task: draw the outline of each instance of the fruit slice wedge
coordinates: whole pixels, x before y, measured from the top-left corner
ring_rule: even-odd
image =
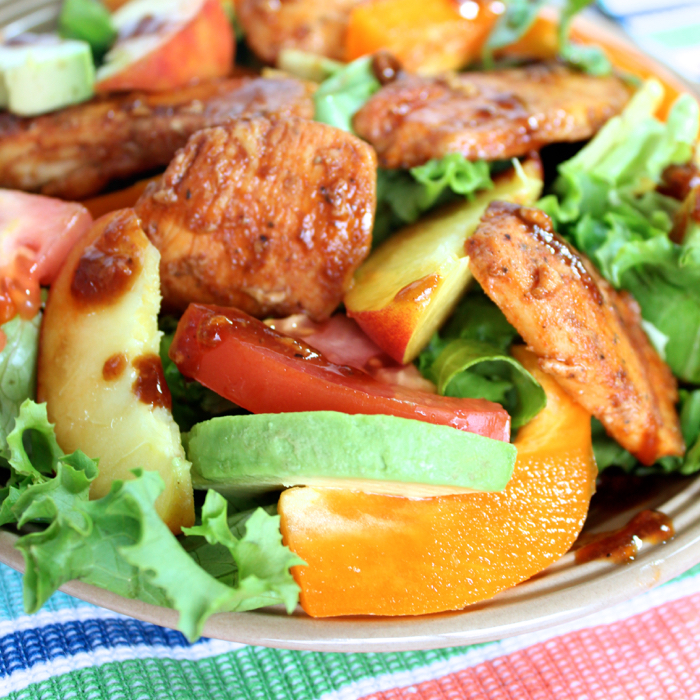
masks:
[[[38,369],[38,400],[47,402],[48,417],[55,425],[57,440],[66,454],[79,449],[92,458],[99,458],[99,475],[90,488],[93,499],[106,495],[115,479],[130,479],[135,468],[160,472],[166,487],[155,503],[158,513],[175,534],[194,522],[193,495],[189,470],[179,432],[170,412],[170,394],[164,380],[159,355],[160,334],[156,323],[160,302],[159,279],[159,253],[143,232],[133,210],[120,210],[98,220],[84,238],[73,248],[51,288],[42,327]]]
[[[116,91],[137,90],[152,92],[172,90],[185,85],[193,81],[226,76],[232,68],[235,49],[234,32],[219,0],[130,0],[116,11],[112,19],[118,34],[117,40],[105,57],[105,63],[97,70],[95,90],[101,93]]]
[[[353,286],[344,299],[347,313],[379,347],[400,363],[407,364],[415,358],[450,314],[472,279],[464,244],[476,228],[488,205],[495,199],[531,205],[540,195],[543,183],[541,163],[538,158],[529,158],[518,171],[513,169],[496,178],[493,188],[480,193],[472,200],[448,206],[400,231],[375,250],[356,273]]]
[[[518,454],[512,478],[503,492],[457,495],[415,500],[405,498],[355,493],[342,489],[294,488],[282,493],[278,507],[285,544],[306,562],[307,566],[292,570],[301,590],[300,604],[311,617],[351,615],[413,615],[460,609],[487,598],[536,574],[569,550],[584,523],[597,472],[592,452],[589,415],[540,369],[533,354],[520,350],[517,357],[547,390],[548,406],[519,432],[515,442]]]

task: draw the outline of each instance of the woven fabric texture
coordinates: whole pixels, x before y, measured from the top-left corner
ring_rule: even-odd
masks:
[[[421,652],[349,654],[284,651],[204,639],[190,645],[181,634],[100,609],[58,592],[40,613],[31,617],[23,613],[20,575],[0,564],[0,696],[18,700],[181,700],[296,699],[354,700],[359,698],[429,700],[588,700],[700,700],[700,567],[654,590],[592,617],[552,629],[483,645]]]

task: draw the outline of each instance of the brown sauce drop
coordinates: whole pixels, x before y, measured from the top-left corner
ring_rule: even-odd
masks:
[[[552,222],[549,216],[539,209],[528,207],[516,207],[514,213],[527,225],[535,239],[546,247],[563,261],[581,281],[598,305],[603,305],[604,300],[600,290],[583,263],[582,258],[559,237],[554,230]]]
[[[233,322],[229,318],[223,315],[214,315],[206,318],[200,325],[197,331],[197,340],[202,346],[209,347],[214,347],[222,342],[227,333],[233,328]]]
[[[577,563],[581,564],[598,559],[606,559],[619,564],[629,562],[634,560],[643,542],[651,544],[657,544],[667,541],[673,537],[675,533],[671,519],[662,512],[653,510],[643,510],[631,519],[627,525],[614,531],[585,535],[580,538],[576,546],[575,558]]]
[[[689,195],[691,190],[700,184],[700,169],[693,163],[688,163],[681,165],[672,165],[666,168],[662,176],[662,181],[657,189],[660,193],[678,200],[683,201]]]
[[[163,407],[171,410],[172,404],[171,395],[164,376],[161,360],[157,354],[148,354],[136,358],[132,363],[138,375],[132,386],[133,391],[140,401],[153,407]]]
[[[113,381],[119,378],[123,373],[127,365],[127,359],[124,353],[117,353],[108,358],[103,365],[102,376],[105,381]]]
[[[395,302],[408,303],[426,305],[439,285],[441,280],[437,274],[426,276],[407,285],[397,292],[395,296]]]
[[[400,61],[391,52],[384,50],[380,50],[372,57],[372,70],[374,75],[381,84],[385,85],[394,81],[397,77],[402,68]]]
[[[133,212],[126,210],[119,213],[107,224],[103,233],[96,241],[85,249],[75,269],[70,289],[72,297],[81,305],[88,306],[109,305],[117,301],[130,290],[142,266],[142,255],[137,243],[130,238],[135,226],[140,231],[137,220]]]
[[[688,195],[674,218],[674,225],[670,235],[671,240],[677,243],[682,244],[691,226],[700,224],[700,184],[698,184]]]

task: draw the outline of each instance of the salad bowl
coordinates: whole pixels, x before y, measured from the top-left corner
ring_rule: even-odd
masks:
[[[628,507],[609,510],[595,506],[590,513],[586,528],[589,533],[608,531],[623,526],[641,509],[657,508],[671,519],[676,535],[667,543],[643,546],[633,561],[619,565],[601,559],[578,565],[574,552],[570,552],[539,575],[487,601],[473,605],[462,611],[411,617],[368,617],[312,619],[299,609],[290,616],[279,606],[246,613],[221,613],[210,618],[204,629],[205,636],[234,642],[291,649],[339,652],[405,651],[482,643],[547,628],[583,617],[629,599],[686,571],[700,562],[700,477],[656,480],[654,492],[642,494]],[[125,598],[77,580],[63,586],[60,590],[86,601],[138,619],[177,629],[178,615],[176,611]],[[601,20],[584,17],[577,22],[576,31],[581,39],[594,37],[603,42],[643,75],[655,74],[682,90],[684,82],[667,69],[641,54]],[[55,20],[60,3],[44,0],[25,2],[0,0],[0,24],[13,33],[48,26]],[[0,530],[0,561],[20,571],[24,568],[22,556],[14,546],[18,536],[9,530]]]

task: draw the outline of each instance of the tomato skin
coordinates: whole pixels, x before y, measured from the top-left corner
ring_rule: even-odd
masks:
[[[450,426],[508,442],[510,435],[510,416],[500,405],[484,400],[443,397],[421,391],[379,382],[360,370],[332,363],[305,343],[283,335],[237,309],[195,304],[191,304],[180,321],[170,351],[170,356],[182,373],[253,413],[270,413],[329,410],[353,414],[387,414]]]
[[[12,263],[19,253],[33,255],[37,268],[35,272],[41,285],[49,285],[57,274],[66,256],[75,243],[91,227],[92,219],[89,213],[82,205],[39,195],[0,189],[0,229],[3,233],[0,249],[0,267],[4,268]]]
[[[80,205],[42,196],[9,190],[0,189],[0,324],[9,321],[17,312],[24,318],[32,318],[41,306],[40,285],[51,284],[65,258],[75,243],[90,227],[92,219],[88,211]]]

